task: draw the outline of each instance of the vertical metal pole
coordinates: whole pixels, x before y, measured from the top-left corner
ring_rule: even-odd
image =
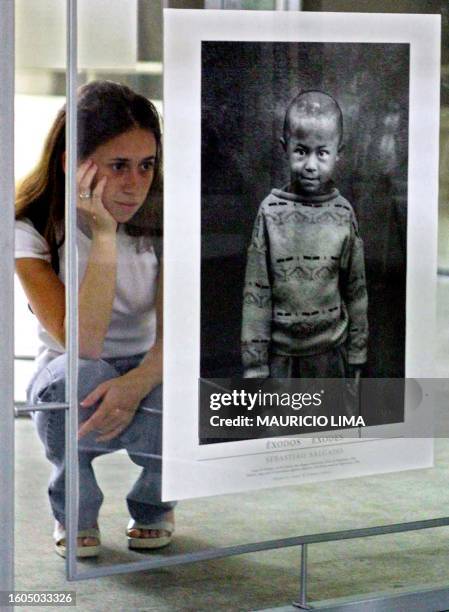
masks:
[[[0,547],[0,591],[12,591],[14,586],[14,377],[13,361],[14,357],[14,196],[14,0],[3,0],[0,4],[0,38],[2,49],[0,57],[0,198],[2,213],[2,220],[0,224],[0,241],[2,252],[0,271],[1,302],[0,309],[0,334],[1,340],[0,363],[0,385],[2,402],[0,413],[0,521],[1,528]],[[0,605],[1,610],[11,610],[10,605]]]
[[[301,565],[300,586],[299,597],[297,602],[293,602],[293,606],[300,609],[307,610],[311,609],[307,604],[307,544],[301,544]]]
[[[303,544],[301,548],[301,573],[300,596],[300,602],[302,605],[306,605],[307,595],[307,545]]]
[[[67,112],[66,131],[67,164],[66,185],[65,241],[66,249],[65,255],[66,277],[66,340],[67,362],[66,401],[70,406],[66,416],[65,438],[66,468],[66,539],[68,547],[66,561],[67,579],[76,578],[76,540],[78,528],[78,503],[79,499],[78,448],[77,434],[78,428],[78,279],[76,233],[76,211],[77,189],[76,177],[77,161],[77,0],[67,0],[67,62],[66,85]]]
[[[14,125],[14,0],[4,0],[0,5],[0,40],[3,47],[0,57],[0,147],[0,200],[2,204],[2,222],[0,226],[0,243],[2,247],[2,264],[0,268],[1,306],[0,311],[0,333],[2,349],[0,353],[0,387],[2,394],[2,407],[0,411],[0,524],[2,528],[2,536],[0,540],[0,591],[12,591],[14,587],[14,371],[13,367],[14,351]],[[1,610],[11,610],[11,606],[2,606]]]

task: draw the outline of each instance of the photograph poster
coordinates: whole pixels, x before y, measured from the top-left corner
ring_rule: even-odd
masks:
[[[438,163],[439,72],[439,16],[401,15],[165,10],[165,247],[164,463],[163,486],[166,499],[198,496],[430,466],[432,462],[432,442],[428,427],[431,409],[418,381],[432,377],[432,339],[435,299]]]

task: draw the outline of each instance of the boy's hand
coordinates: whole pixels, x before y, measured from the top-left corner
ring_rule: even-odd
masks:
[[[347,367],[347,378],[352,379],[358,384],[360,380],[362,367],[358,365],[354,365],[350,364]]]
[[[353,398],[356,402],[360,392],[361,366],[349,364],[347,368],[347,375],[345,383],[346,389]]]

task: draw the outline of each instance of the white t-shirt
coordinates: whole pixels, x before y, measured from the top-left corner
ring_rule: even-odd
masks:
[[[102,357],[124,357],[146,352],[154,344],[156,331],[156,319],[155,304],[157,285],[158,263],[153,247],[150,251],[137,252],[135,246],[136,238],[129,236],[120,228],[117,234],[117,266],[116,289],[111,319],[104,343]],[[15,258],[33,258],[42,259],[50,263],[51,259],[48,244],[28,219],[15,222]],[[38,335],[41,344],[38,355],[42,365],[65,351],[63,347],[45,331],[36,318]],[[89,255],[91,240],[78,227],[77,235],[79,283],[83,279]],[[59,278],[65,284],[65,242],[59,250]]]

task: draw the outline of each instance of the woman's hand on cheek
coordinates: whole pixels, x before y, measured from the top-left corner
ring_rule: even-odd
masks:
[[[101,235],[115,233],[117,228],[117,222],[104,205],[103,200],[104,193],[107,182],[107,177],[102,177],[95,185],[95,177],[99,168],[90,159],[80,165],[77,175],[78,189],[78,209],[81,214],[82,218],[86,220],[93,235]]]
[[[120,433],[126,429],[131,422],[139,405],[141,398],[130,386],[124,377],[118,377],[109,380],[102,383],[83,400],[80,405],[82,410],[91,407],[98,402],[102,400],[99,406],[90,418],[81,425],[77,436],[81,438],[92,431],[97,431],[100,435],[96,441],[107,441],[117,437]]]
[[[104,176],[99,180],[92,193],[92,210],[93,222],[92,229],[93,233],[104,234],[115,234],[117,227],[117,222],[111,214],[106,208],[103,203],[103,195],[107,182],[107,178]]]

